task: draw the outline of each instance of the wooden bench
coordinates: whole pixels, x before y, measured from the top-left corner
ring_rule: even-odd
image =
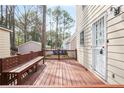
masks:
[[[25,54],[27,55],[22,55],[14,57],[6,58],[7,59],[2,59],[2,85],[20,85],[22,84],[24,79],[32,73],[36,72],[37,70],[38,64],[42,59],[44,64],[44,57],[42,56],[37,55],[33,56],[35,55],[31,56],[30,54]]]

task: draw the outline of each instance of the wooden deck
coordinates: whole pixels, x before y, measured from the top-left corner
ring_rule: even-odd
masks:
[[[24,84],[25,85],[44,86],[42,87],[60,87],[77,86],[90,85],[88,86],[95,85],[104,85],[104,83],[89,71],[88,71],[81,65],[76,61],[74,60],[59,60],[61,61],[55,60],[46,60],[45,63],[45,65],[40,65],[38,71],[29,77]]]

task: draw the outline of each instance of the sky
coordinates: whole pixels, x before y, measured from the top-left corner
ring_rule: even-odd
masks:
[[[60,6],[60,7],[68,12],[75,21],[76,21],[76,7],[73,5],[68,5],[70,6],[63,5],[65,6]],[[77,25],[74,25],[74,26],[71,30],[71,35],[76,31],[76,27],[74,27]],[[57,6],[47,6],[47,8],[50,8],[55,7]]]

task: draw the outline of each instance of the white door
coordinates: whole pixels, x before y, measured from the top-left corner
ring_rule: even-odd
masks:
[[[105,29],[106,26],[105,21],[105,17],[102,17],[102,18],[95,22],[92,27],[93,37],[93,62],[92,66],[95,71],[104,79],[106,79],[106,27]]]

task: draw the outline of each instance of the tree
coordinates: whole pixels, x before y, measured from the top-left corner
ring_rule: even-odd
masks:
[[[50,29],[50,33],[49,37],[50,41],[49,39],[50,43],[47,45],[50,45],[52,50],[53,47],[52,42],[52,33],[51,35],[52,31],[53,24],[52,15],[52,9],[50,7],[47,11],[47,13],[49,17],[49,21]]]
[[[53,38],[50,40],[49,38],[49,42],[56,43],[55,44],[55,48],[61,48],[62,42],[67,38],[70,36],[70,30],[73,26],[74,25],[74,21],[70,15],[66,10],[64,10],[59,6],[58,6],[54,8],[49,8],[47,12],[48,16],[50,20],[50,25],[49,23],[50,27],[50,30],[48,30],[52,32],[49,33],[49,36],[52,37],[54,36],[51,34],[50,33],[54,33],[56,36],[54,38],[56,39],[54,40],[56,41],[52,42]],[[51,19],[54,23],[54,25],[53,24],[52,28],[54,28],[54,27],[55,24],[55,29],[53,29],[51,31],[51,25],[52,25],[51,22],[52,24]],[[54,32],[55,30],[56,32],[57,33]]]
[[[58,35],[59,33],[58,34],[59,31],[59,27],[58,29],[60,22],[61,24],[61,18],[62,18],[61,14],[62,14],[60,6],[59,6],[55,7],[55,8],[52,13],[53,15],[53,20],[55,21],[56,25],[56,34],[57,32],[56,37],[56,48],[60,48],[59,47]]]
[[[63,18],[63,41],[65,38],[65,33],[68,33],[64,31],[68,30],[73,27],[74,23],[74,21],[67,11],[63,10],[62,12]]]
[[[18,7],[15,9],[18,10],[18,12],[22,12],[19,14],[21,15],[17,14],[17,11],[16,11],[16,30],[21,32],[22,34],[23,32],[22,37],[19,37],[24,39],[21,39],[21,43],[18,44],[22,44],[23,43],[31,40],[40,42],[41,40],[40,34],[41,30],[42,21],[41,17],[42,19],[42,15],[37,14],[40,12],[38,11],[39,7],[37,6],[20,6],[23,7],[24,11],[24,12],[19,11],[19,10]]]
[[[70,30],[72,27],[74,23],[74,21],[70,15],[66,10],[63,10],[60,6],[54,7],[56,8],[51,8],[46,11],[46,6],[42,5],[44,6],[16,6],[15,18],[16,34],[17,44],[21,44],[28,41],[32,40],[35,41],[42,42],[42,50],[44,50],[46,44],[51,46],[51,48],[61,48],[61,46],[64,40],[70,36]],[[48,15],[49,23],[50,26],[49,31],[48,29],[46,33],[46,14]],[[19,9],[20,7],[20,11]],[[22,10],[23,8],[23,12]],[[47,37],[46,35],[47,33]],[[22,36],[19,36],[20,35]]]

